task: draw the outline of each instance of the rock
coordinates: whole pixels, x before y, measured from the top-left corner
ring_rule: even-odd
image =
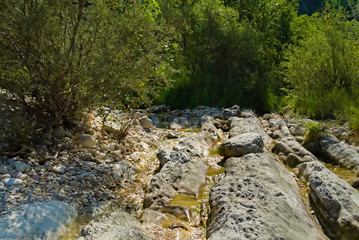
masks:
[[[241,115],[241,111],[239,106],[237,105],[235,105],[229,108],[227,108],[222,111],[222,115],[223,115],[225,119],[228,119],[232,117],[237,117]]]
[[[53,201],[49,202],[27,204],[21,205],[19,210],[13,211],[5,215],[0,218],[0,239],[58,239],[66,229],[66,225],[74,220],[77,215],[77,210],[72,206],[62,202]]]
[[[184,221],[190,221],[191,219],[190,211],[188,207],[177,205],[169,205],[171,206],[166,206],[161,209],[161,212],[166,213],[172,214],[173,215],[177,218]]]
[[[145,209],[142,214],[140,221],[143,224],[152,224],[161,225],[166,221],[167,217],[165,214],[149,209]]]
[[[352,148],[348,145],[342,142],[341,142],[333,136],[328,136],[330,137],[324,137],[320,139],[319,144],[320,150],[323,155],[327,156],[330,160],[339,165],[342,167],[349,169],[359,169],[359,153]]]
[[[81,230],[81,236],[78,240],[98,240],[96,239],[107,240],[117,239],[126,240],[146,240],[151,238],[145,233],[137,219],[125,212],[119,211],[115,211],[110,216],[102,218],[100,221],[92,223]]]
[[[296,182],[289,172],[268,153],[259,153],[255,154],[251,153],[239,158],[231,158],[226,161],[226,176],[213,187],[210,193],[210,213],[207,225],[207,239],[211,240],[234,239],[315,239],[320,240],[327,239],[319,226],[309,212],[302,200]]]
[[[24,183],[23,182],[21,179],[13,178],[5,178],[0,181],[2,182],[7,186],[9,187],[10,186],[20,185]]]
[[[292,168],[294,168],[298,165],[305,162],[310,161],[310,157],[309,159],[307,158],[305,159],[293,153],[289,153],[284,162],[287,165]],[[308,156],[307,154],[306,157]]]
[[[261,135],[257,133],[244,133],[231,138],[219,146],[219,154],[225,157],[239,157],[249,153],[258,153],[263,152],[264,143]]]
[[[11,178],[11,175],[9,174],[5,174],[1,176],[0,179],[1,180],[8,178]]]
[[[178,187],[178,191],[176,192],[192,195],[198,196],[200,191],[200,189],[206,182],[207,171],[208,167],[205,162],[198,158],[196,158],[184,165],[183,164],[182,171],[182,176],[180,181],[179,182]]]
[[[174,151],[170,151],[160,150],[157,154],[157,156],[160,162],[161,167],[163,167],[166,163],[170,161],[174,162],[178,162],[182,164],[186,163],[190,161],[190,159],[188,155],[184,153],[179,153]]]
[[[204,115],[205,116],[201,116],[198,120],[199,127],[203,126],[201,125],[207,123],[212,123],[214,122],[214,118],[212,116]]]
[[[8,169],[5,165],[0,165],[0,173],[3,174],[7,174],[9,170]]]
[[[186,128],[190,126],[190,124],[187,118],[183,117],[178,117],[176,118],[171,122],[170,127],[172,129],[182,129]]]
[[[66,136],[67,134],[65,130],[61,125],[60,127],[56,128],[54,132],[54,137],[57,138],[62,138]]]
[[[359,189],[359,178],[357,178],[353,180],[351,186],[354,188]]]
[[[293,153],[303,158],[308,155],[314,159],[316,159],[316,157],[310,152],[297,142],[298,141],[292,140],[288,140],[284,142],[280,141],[276,141],[276,142],[272,150],[276,153],[282,153],[286,155],[286,156],[291,153]]]
[[[293,135],[298,136],[304,136],[306,132],[306,129],[302,127],[301,127],[298,125],[295,126],[291,128],[290,127],[290,131]]]
[[[306,179],[309,185],[309,194],[311,198],[314,211],[327,234],[332,239],[358,239],[359,233],[359,192],[348,183],[341,179],[319,162],[313,162],[304,163],[298,166],[300,176]]]
[[[81,135],[78,141],[78,143],[86,147],[91,148],[95,147],[96,143],[92,136],[88,134],[85,134]]]
[[[149,118],[145,116],[145,117],[140,118],[139,120],[142,127],[146,129],[149,129],[153,127],[153,122]]]
[[[147,117],[149,118],[147,119],[151,120],[151,121],[153,124],[154,125],[157,127],[160,127],[161,122],[159,118],[157,116],[151,115]]]
[[[214,144],[216,137],[213,137],[210,133],[206,132],[201,132],[197,134],[192,134],[186,137],[180,141],[179,142],[173,149],[174,151],[187,153],[188,154],[192,157],[203,157],[209,154],[208,149]]]
[[[65,173],[66,167],[65,165],[61,164],[54,166],[52,169],[54,172],[62,174]]]
[[[263,116],[263,120],[268,120],[272,118],[272,115],[267,113],[268,114],[264,114]]]
[[[148,111],[148,112],[153,113],[163,113],[169,111],[169,107],[168,107],[165,105],[161,105],[157,106],[152,106]]]
[[[242,118],[234,117],[229,119],[231,130],[230,128],[229,134],[230,138],[232,138],[238,135],[245,133],[257,133],[261,135],[263,139],[263,141],[265,145],[266,146],[270,145],[273,140],[272,140],[264,130],[261,125],[257,119],[253,117],[249,118]]]

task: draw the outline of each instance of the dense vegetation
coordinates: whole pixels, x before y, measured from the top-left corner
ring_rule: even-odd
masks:
[[[199,105],[226,106],[236,104],[265,112],[288,105],[298,113],[317,118],[335,117],[345,120],[350,120],[354,128],[359,128],[358,96],[359,92],[359,25],[359,5],[356,0],[319,0],[313,1],[301,0],[140,0],[65,0],[61,1],[43,0],[0,0],[0,100],[23,114],[22,122],[32,119],[28,125],[34,130],[50,128],[64,124],[88,110],[102,106],[117,108],[143,107],[154,102],[167,104],[176,108],[193,107]]]

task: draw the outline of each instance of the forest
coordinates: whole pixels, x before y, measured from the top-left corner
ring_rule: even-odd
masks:
[[[2,110],[17,112],[5,120],[11,122],[11,128],[0,131],[1,139],[12,143],[10,151],[18,148],[20,144],[31,142],[36,134],[50,128],[68,124],[86,111],[102,107],[125,110],[148,107],[153,104],[165,104],[174,109],[195,107],[200,105],[226,107],[236,104],[244,108],[251,108],[261,113],[288,110],[296,114],[317,119],[330,118],[349,122],[353,130],[359,130],[359,23],[359,3],[355,0],[245,0],[59,0],[0,0],[0,102]]]

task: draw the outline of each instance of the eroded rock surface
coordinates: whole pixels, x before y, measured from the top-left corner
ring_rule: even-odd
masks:
[[[251,153],[258,153],[263,152],[264,143],[261,135],[257,133],[243,133],[245,134],[240,134],[232,138],[231,138],[219,146],[219,154],[220,154],[225,157],[240,157],[246,154]]]
[[[226,161],[226,176],[211,190],[210,199],[211,210],[207,232],[207,238],[211,240],[234,239],[321,239],[327,239],[316,222],[308,211],[302,200],[295,182],[290,173],[268,153],[252,153],[239,158],[231,158]]]
[[[306,179],[309,184],[309,193],[315,210],[320,221],[328,235],[333,239],[342,239],[351,240],[358,239],[359,233],[359,192],[353,188],[346,181],[342,180],[319,162],[310,162],[299,165],[298,167],[300,171],[300,175]]]

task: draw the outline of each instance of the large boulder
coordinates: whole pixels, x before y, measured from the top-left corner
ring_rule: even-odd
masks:
[[[319,141],[320,151],[332,161],[337,164],[345,168],[352,169],[359,169],[359,153],[347,144],[343,142],[340,141],[333,136],[328,136],[330,137],[325,137],[321,138],[320,143]]]
[[[263,152],[264,143],[261,135],[257,133],[244,133],[231,138],[219,146],[219,154],[225,157],[240,157],[246,154],[251,153],[258,153]]]
[[[226,161],[226,176],[219,182],[215,186],[211,191],[210,196],[210,216],[208,221],[207,238],[211,240],[234,239],[314,239],[320,240],[327,239],[321,229],[304,204],[297,186],[296,182],[288,171],[268,153],[251,153],[239,158],[231,158]]]
[[[78,240],[95,240],[99,239],[104,240],[147,240],[151,239],[144,231],[141,226],[138,220],[134,217],[125,212],[120,211],[116,211],[109,216],[104,218],[85,227],[81,231],[82,238],[81,236]]]
[[[176,118],[171,122],[170,127],[172,129],[182,129],[186,128],[190,126],[190,121],[185,117],[178,117]]]
[[[19,210],[13,211],[5,215],[0,218],[0,239],[56,239],[62,235],[66,229],[66,225],[74,221],[77,216],[77,212],[76,208],[63,202],[55,201],[50,202],[26,204],[21,206]]]
[[[222,112],[223,117],[226,119],[228,119],[232,117],[237,117],[241,115],[241,110],[239,106],[237,105],[235,105],[229,108],[224,109]]]
[[[306,179],[309,185],[309,194],[312,201],[312,205],[317,215],[327,234],[331,239],[348,240],[353,240],[358,239],[359,233],[359,192],[348,183],[337,176],[319,162],[308,162],[298,166],[300,175]]]
[[[200,132],[202,133],[192,134],[190,135],[181,140],[173,149],[175,151],[180,152],[184,152],[188,154],[193,157],[202,157],[207,156],[209,152],[208,149],[214,144],[215,140],[215,139],[210,133],[206,132]]]

